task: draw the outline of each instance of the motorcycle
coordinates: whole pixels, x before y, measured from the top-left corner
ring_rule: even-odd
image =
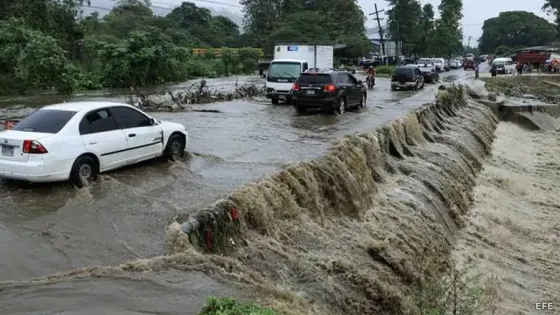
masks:
[[[372,89],[375,85],[375,77],[372,75],[368,75],[366,79],[368,89]]]

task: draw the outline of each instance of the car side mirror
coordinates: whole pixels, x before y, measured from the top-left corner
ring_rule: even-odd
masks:
[[[363,81],[359,80],[358,83],[358,85],[363,84]]]
[[[150,125],[155,126],[153,125],[158,125],[158,121],[156,119],[152,118],[150,118]]]
[[[266,78],[266,74],[262,74],[261,76],[262,78]]]

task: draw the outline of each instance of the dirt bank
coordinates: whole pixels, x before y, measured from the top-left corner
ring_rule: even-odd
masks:
[[[499,300],[497,314],[534,314],[540,312],[534,309],[537,302],[553,302],[557,312],[560,307],[559,293],[560,289],[560,179],[560,132],[529,131],[513,123],[503,122],[498,125],[492,155],[486,161],[474,192],[475,204],[469,215],[469,224],[460,237],[455,254],[461,261],[475,264],[483,273],[498,276],[498,292]]]

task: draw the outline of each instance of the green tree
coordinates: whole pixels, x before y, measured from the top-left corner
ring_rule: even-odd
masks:
[[[435,22],[435,28],[433,34],[430,38],[429,45],[431,48],[430,54],[443,57],[450,57],[458,52],[462,50],[462,32],[460,22],[463,16],[462,13],[462,0],[442,0],[438,8],[441,17]]]
[[[433,6],[429,2],[423,6],[422,11],[421,19],[422,33],[416,52],[421,54],[425,56],[430,53],[429,40],[433,36],[434,28],[434,17],[435,15]]]
[[[55,88],[62,92],[71,92],[74,88],[74,68],[67,58],[67,54],[58,44],[56,39],[42,32],[33,29],[25,25],[22,21],[11,20],[9,21],[0,21],[0,66],[3,70],[0,76],[0,86],[5,89],[13,89],[23,93],[32,90]]]
[[[387,34],[390,39],[403,42],[404,47],[415,47],[407,52],[414,53],[421,41],[423,36],[422,23],[422,8],[420,2],[417,0],[387,0],[390,9],[386,13],[388,17],[388,23]]]
[[[507,12],[502,12],[496,17],[485,20],[482,28],[483,32],[479,42],[479,50],[483,53],[493,53],[500,46],[504,46],[512,48],[517,47],[524,47],[544,45],[553,40],[557,36],[555,26],[544,19],[535,15],[534,13],[523,11],[509,11]]]
[[[244,8],[244,12],[245,16],[244,21],[244,29],[251,39],[251,45],[257,45],[266,41],[268,35],[275,31],[281,23],[282,13],[282,0],[241,0],[240,3]]]
[[[545,0],[545,4],[543,5],[542,10],[556,17],[555,18],[557,36],[560,36],[560,0]]]

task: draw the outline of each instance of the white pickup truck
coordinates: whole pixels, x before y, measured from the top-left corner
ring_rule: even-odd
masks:
[[[277,104],[281,101],[291,102],[291,92],[292,86],[301,73],[311,68],[326,69],[332,69],[334,62],[334,46],[306,45],[277,45],[274,49],[274,58],[269,67],[266,78],[266,97],[272,100],[272,104]]]

